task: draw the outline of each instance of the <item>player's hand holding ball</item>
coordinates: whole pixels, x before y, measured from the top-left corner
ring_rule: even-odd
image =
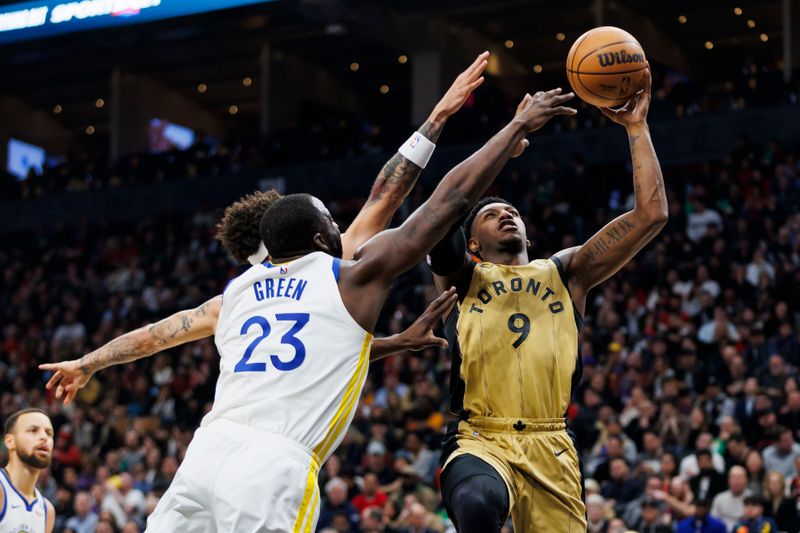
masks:
[[[600,110],[604,115],[614,122],[628,128],[637,125],[646,124],[646,122],[651,96],[651,74],[648,66],[645,70],[644,87],[628,100],[626,104],[619,109],[605,108],[601,107]]]
[[[619,28],[607,26],[592,29],[579,37],[572,46],[567,58],[566,71],[570,85],[582,100],[599,108],[603,114],[613,121],[628,128],[634,125],[645,124],[650,101],[651,85],[651,72],[642,47],[633,35]]]

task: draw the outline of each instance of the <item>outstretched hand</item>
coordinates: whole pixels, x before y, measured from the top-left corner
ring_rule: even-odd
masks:
[[[472,92],[481,85],[484,81],[483,73],[488,64],[489,52],[482,52],[468,68],[459,75],[433,110],[433,116],[446,118],[456,113],[464,104]]]
[[[398,335],[404,342],[409,350],[416,351],[422,350],[429,347],[440,347],[445,348],[449,345],[446,340],[435,336],[433,331],[439,320],[446,316],[449,311],[456,302],[457,296],[455,288],[450,288],[430,303],[421,316],[407,329]]]
[[[48,391],[57,385],[55,396],[58,400],[63,398],[63,404],[66,405],[72,401],[79,390],[87,384],[91,378],[91,373],[85,373],[82,369],[79,360],[70,360],[57,363],[40,364],[38,369],[55,372],[46,385]]]
[[[604,115],[614,122],[623,126],[628,127],[646,122],[651,96],[651,74],[648,63],[645,76],[643,89],[639,91],[623,106],[617,109],[609,108],[599,108]]]
[[[573,108],[567,107],[561,105],[575,97],[573,92],[562,94],[562,88],[557,88],[546,92],[540,91],[531,96],[527,93],[518,106],[514,118],[524,123],[528,133],[535,131],[541,128],[554,116],[563,115],[572,116],[578,112]]]

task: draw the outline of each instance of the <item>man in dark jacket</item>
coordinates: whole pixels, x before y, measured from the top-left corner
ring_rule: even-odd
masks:
[[[725,477],[714,468],[712,455],[710,450],[705,449],[696,451],[697,462],[698,460],[699,473],[690,479],[689,483],[695,498],[703,500],[710,500],[719,493],[727,489],[727,485]]]

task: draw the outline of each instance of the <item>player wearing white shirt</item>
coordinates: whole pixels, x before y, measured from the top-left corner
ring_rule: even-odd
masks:
[[[524,137],[557,115],[573,115],[575,111],[560,105],[574,96],[557,90],[524,97],[513,120],[474,155],[449,172],[430,197],[401,227],[378,234],[358,250],[354,261],[342,261],[342,236],[322,202],[308,195],[289,195],[274,203],[263,216],[261,235],[273,261],[255,265],[231,283],[223,293],[220,314],[214,324],[215,340],[222,357],[214,407],[204,419],[173,482],[148,521],[148,531],[267,533],[314,531],[318,515],[319,495],[317,479],[318,466],[332,453],[349,425],[366,376],[373,330],[394,278],[415,266],[488,187],[510,157],[520,154],[529,143]],[[75,369],[56,368],[68,383],[57,385],[61,394],[74,395]],[[412,135],[410,150],[426,144]],[[447,291],[444,303],[453,303],[454,291]],[[474,67],[483,71],[485,59]]]
[[[0,533],[52,533],[55,522],[55,511],[52,503],[43,497],[36,485],[40,473],[50,466],[53,448],[53,426],[47,414],[40,409],[30,408],[16,412],[9,416],[5,424],[3,441],[9,455],[8,463],[0,472]]]

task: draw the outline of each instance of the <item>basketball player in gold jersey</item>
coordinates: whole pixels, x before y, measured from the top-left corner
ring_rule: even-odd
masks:
[[[565,414],[583,370],[577,344],[588,291],[620,270],[665,225],[668,214],[663,179],[646,120],[650,97],[649,70],[645,88],[619,110],[603,109],[605,116],[627,128],[633,163],[634,208],[609,223],[583,245],[561,251],[548,259],[529,260],[526,228],[516,208],[501,198],[487,198],[475,205],[463,224],[431,252],[430,261],[439,288],[457,287],[459,304],[449,317],[445,328],[454,358],[451,385],[451,409],[461,419],[452,425],[444,444],[442,486],[445,505],[461,533],[498,533],[510,512],[516,533],[586,531],[580,459],[573,439],[565,424]]]

